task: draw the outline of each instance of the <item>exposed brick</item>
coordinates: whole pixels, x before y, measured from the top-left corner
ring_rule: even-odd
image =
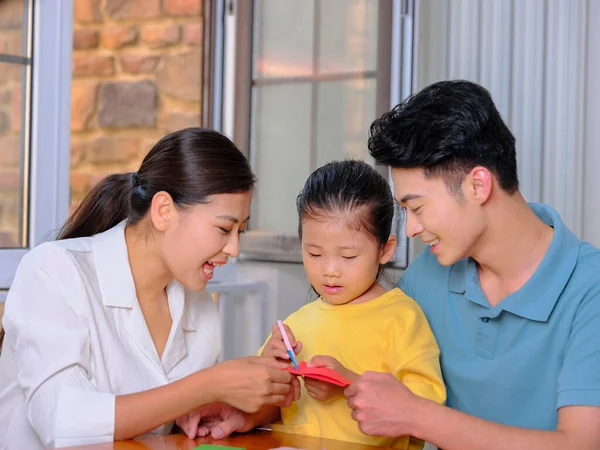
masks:
[[[18,230],[12,231],[0,231],[0,248],[13,248],[18,247]],[[3,303],[0,303],[0,305],[3,309]],[[0,331],[2,328],[0,323],[0,325]],[[1,314],[0,317],[1,320]]]
[[[90,174],[89,177],[90,189],[93,187],[109,175],[113,173],[113,171],[103,172],[105,171],[100,170],[96,170],[96,172]]]
[[[12,64],[0,63],[0,86],[6,84],[10,81],[14,81],[21,82],[22,74],[22,66],[17,64]]]
[[[200,15],[201,11],[201,0],[165,0],[165,11],[168,15],[175,16],[191,16]]]
[[[9,131],[11,123],[10,122],[10,116],[6,111],[0,110],[0,134],[4,134],[7,131]],[[2,151],[1,147],[0,149],[0,153]]]
[[[202,44],[203,32],[203,27],[201,23],[195,24],[188,24],[184,26],[183,33],[183,43],[188,45],[199,46]]]
[[[89,180],[89,174],[81,171],[70,171],[70,185],[72,194],[78,194],[86,192],[91,187]]]
[[[157,17],[161,14],[161,0],[106,0],[106,10],[112,19],[139,19]]]
[[[135,82],[107,83],[103,85],[100,91],[100,101],[101,107],[99,115],[99,123],[101,127],[117,128],[136,127],[154,127],[156,123],[157,92],[154,82],[147,80]]]
[[[140,155],[142,159],[145,157],[154,146],[157,143],[158,139],[145,139],[141,141],[140,148]]]
[[[1,52],[4,53],[14,55],[23,55],[23,35],[21,29],[11,30],[0,30],[3,32],[0,36],[0,44]]]
[[[20,190],[21,181],[20,170],[19,168],[11,169],[6,169],[2,168],[5,170],[0,170],[0,191],[16,191]]]
[[[12,96],[12,92],[10,88],[2,88],[0,91],[0,104],[8,104],[11,102]]]
[[[146,55],[128,54],[120,55],[120,62],[123,72],[134,74],[137,74],[151,72],[155,70],[160,60],[160,55]]]
[[[175,111],[169,111],[160,115],[158,125],[163,130],[168,133],[176,131],[184,128],[193,127],[199,127],[201,123],[200,111],[194,113]]]
[[[81,131],[87,129],[90,121],[96,109],[98,87],[99,83],[97,81],[85,80],[73,80],[72,84],[71,107],[71,131]]]
[[[73,48],[76,50],[92,49],[97,47],[99,42],[99,34],[98,30],[89,28],[79,28],[74,30],[73,37]]]
[[[70,166],[71,170],[78,167],[81,163],[83,159],[83,156],[88,144],[86,142],[76,138],[72,137],[70,144]]]
[[[13,28],[21,28],[23,24],[23,5],[25,3],[21,0],[5,0],[0,3],[0,29]]]
[[[103,29],[101,39],[103,47],[111,49],[119,49],[129,45],[135,44],[137,41],[139,33],[136,26],[111,26]]]
[[[96,22],[102,20],[102,15],[100,9],[101,4],[100,0],[76,0],[73,2],[74,12],[74,17],[76,21],[83,22]]]
[[[22,204],[21,193],[22,189],[20,185],[17,189],[10,190],[5,192],[2,197],[2,221],[10,226],[4,227],[10,231],[16,231],[18,234],[18,229],[20,225],[20,220],[22,213]]]
[[[142,40],[151,48],[161,48],[177,44],[181,38],[181,30],[179,25],[175,24],[160,24],[158,25],[148,25],[142,29]]]
[[[112,75],[114,72],[114,61],[113,56],[93,54],[86,54],[82,55],[73,55],[73,76],[77,77],[80,76],[101,76]]]
[[[124,163],[137,156],[140,148],[140,139],[135,137],[110,136],[106,136],[97,139],[90,144],[86,151],[86,162],[94,164],[105,164]],[[93,179],[91,181],[97,181]]]
[[[22,94],[20,85],[18,85],[13,88],[13,91],[11,97],[11,110],[10,108],[11,116],[10,123],[12,131],[17,132],[21,132],[21,126],[22,104],[21,99]]]
[[[185,101],[196,102],[200,102],[202,91],[202,87],[201,83],[202,79],[201,69],[202,65],[200,50],[195,50],[184,53],[171,55],[165,58],[165,62],[161,66],[157,72],[157,77],[158,87],[160,91],[166,94]]]
[[[19,135],[13,135],[11,136],[5,136],[0,139],[0,167],[7,168],[11,167],[15,168],[19,167],[21,162],[20,139]]]

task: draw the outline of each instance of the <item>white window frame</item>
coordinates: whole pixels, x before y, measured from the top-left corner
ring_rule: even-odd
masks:
[[[210,101],[204,103],[204,125],[212,127],[229,136],[244,152],[250,145],[250,121],[252,41],[252,0],[205,0],[205,41],[205,52],[210,45],[210,55],[205,54],[205,94],[210,90]],[[377,96],[377,114],[383,113],[412,93],[413,65],[413,46],[414,0],[382,0],[387,15],[391,10],[391,43],[378,46],[378,52],[392,55],[389,61],[379,59],[377,73],[389,73],[389,92],[385,97]],[[241,240],[240,260],[301,263],[300,243],[297,236],[250,229]],[[414,245],[406,239],[402,217],[398,215],[392,230],[398,237],[399,245],[391,265],[398,268],[406,268]],[[378,166],[382,173],[389,175],[386,167]]]
[[[29,0],[26,6],[33,7],[32,22],[32,56],[29,104],[26,108],[30,122],[29,135],[24,139],[29,141],[29,158],[25,164],[24,179],[28,186],[28,201],[27,248],[13,249],[0,249],[0,291],[9,288],[21,258],[32,248],[44,241],[51,239],[68,216],[70,189],[69,172],[72,44],[73,24],[73,0],[47,0],[39,1]],[[6,292],[0,292],[0,302],[6,298]]]

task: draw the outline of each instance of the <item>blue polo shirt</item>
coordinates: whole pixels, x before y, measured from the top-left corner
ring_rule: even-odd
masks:
[[[557,424],[557,409],[563,406],[572,405],[600,406],[600,250],[578,239],[562,222],[558,214],[547,205],[530,204],[535,213],[546,223],[554,228],[553,240],[538,269],[520,290],[506,297],[496,307],[491,307],[480,286],[475,260],[466,259],[448,267],[442,266],[427,248],[413,261],[399,282],[401,289],[418,302],[429,320],[440,347],[442,371],[447,388],[447,403],[450,407],[487,420],[508,425],[537,429],[554,430]]]

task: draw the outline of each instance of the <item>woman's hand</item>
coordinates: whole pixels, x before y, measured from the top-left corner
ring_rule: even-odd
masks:
[[[288,353],[280,329],[276,323],[272,328],[271,338],[266,343],[261,354],[263,356],[272,356],[276,358],[280,361],[290,363],[290,357]],[[284,324],[284,328],[285,330],[295,355],[299,353],[302,348],[302,344],[300,341],[296,341],[295,337],[292,331],[288,326]]]
[[[326,401],[332,398],[344,396],[344,388],[324,381],[309,378],[305,378],[304,381],[305,386],[309,395],[314,398],[321,401]],[[329,356],[324,356],[317,355],[306,364],[311,367],[327,367],[334,370],[352,382],[359,378],[359,375],[347,369],[338,361],[334,358]]]
[[[230,360],[215,366],[211,369],[215,376],[215,388],[218,392],[218,400],[225,402],[245,412],[252,413],[258,411],[261,407],[269,405],[284,407],[288,406],[300,397],[300,386],[297,378],[284,370],[289,365],[278,361],[272,357],[263,356],[259,357],[249,357]]]

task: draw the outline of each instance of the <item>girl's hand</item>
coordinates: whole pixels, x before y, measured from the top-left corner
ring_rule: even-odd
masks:
[[[325,401],[337,397],[342,397],[344,394],[344,388],[324,381],[309,378],[305,378],[304,383],[308,393],[312,397],[320,401]],[[327,367],[334,370],[352,382],[359,378],[359,375],[347,369],[338,361],[334,358],[329,356],[324,356],[317,355],[306,364],[311,367]]]
[[[263,356],[272,356],[276,358],[280,361],[290,363],[290,357],[288,353],[280,329],[276,323],[272,328],[271,338],[266,343],[261,354]],[[292,331],[288,326],[284,324],[284,328],[286,332],[295,355],[301,351],[302,347],[302,343],[296,340]]]

